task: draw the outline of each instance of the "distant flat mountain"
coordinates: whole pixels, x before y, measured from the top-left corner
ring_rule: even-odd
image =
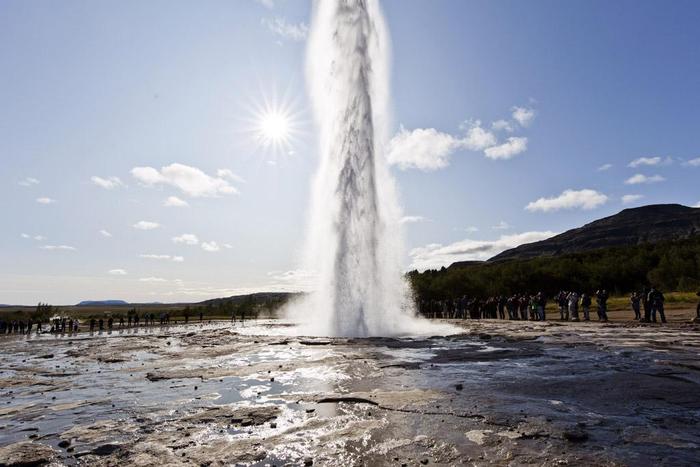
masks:
[[[626,209],[615,215],[597,220],[583,226],[542,241],[522,245],[503,252],[487,261],[491,262],[553,256],[588,251],[598,249],[686,239],[700,234],[700,208],[693,208],[677,204],[660,204]]]
[[[107,306],[124,305],[128,305],[129,303],[125,301],[121,300],[111,300],[93,301],[87,300],[89,301],[82,301],[77,304],[77,306]]]

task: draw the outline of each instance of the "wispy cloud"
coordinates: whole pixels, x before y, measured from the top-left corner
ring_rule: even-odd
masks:
[[[40,204],[47,205],[56,203],[56,200],[49,197],[40,197],[36,199],[36,202]]]
[[[163,205],[166,207],[188,207],[189,203],[175,196],[170,196],[164,201]]]
[[[512,113],[512,118],[519,123],[521,127],[526,127],[530,125],[534,119],[536,114],[534,109],[530,108],[520,107],[516,106],[511,109]]]
[[[641,174],[636,174],[631,177],[627,179],[624,183],[628,185],[643,184],[648,184],[662,182],[666,180],[663,176],[657,175],[648,176]]]
[[[146,186],[167,185],[175,187],[179,189],[184,193],[192,197],[215,197],[224,194],[233,194],[238,193],[238,190],[230,184],[228,180],[220,177],[213,177],[208,175],[201,170],[197,168],[178,163],[174,163],[166,167],[162,167],[160,171],[152,167],[136,167],[131,170],[132,176],[141,183]]]
[[[151,276],[152,277],[147,277],[141,278],[138,280],[142,282],[155,283],[160,283],[167,282],[167,279],[159,277],[155,277]]]
[[[195,234],[190,234],[186,233],[175,237],[172,237],[172,241],[177,244],[196,245],[200,242],[198,238]]]
[[[696,167],[700,167],[700,157],[699,157],[684,162],[683,165],[687,166]]]
[[[420,216],[405,216],[400,219],[400,223],[403,224],[414,223],[418,223],[427,221],[426,217]]]
[[[602,172],[602,171],[606,171],[613,167],[613,165],[609,163],[607,163],[602,165],[597,168],[597,171]]]
[[[245,179],[242,177],[236,174],[229,169],[218,169],[216,173],[218,177],[231,180],[232,181],[239,183],[245,183]]]
[[[19,185],[27,187],[39,184],[41,182],[37,179],[32,177],[28,177],[18,182]]]
[[[114,176],[109,176],[111,177],[104,178],[97,176],[92,176],[90,180],[95,185],[105,189],[110,190],[124,185],[122,181],[118,177]]]
[[[38,241],[43,241],[48,239],[45,236],[41,235],[34,235],[32,236],[30,235],[22,232],[20,236],[25,239],[32,239]]]
[[[277,17],[272,19],[268,18],[262,18],[261,23],[275,35],[281,38],[296,41],[304,41],[308,34],[308,27],[304,22],[296,23],[289,23],[285,18]]]
[[[134,228],[140,230],[152,230],[157,228],[160,227],[160,224],[156,222],[142,220],[134,224],[133,225]]]
[[[626,204],[631,204],[645,197],[643,196],[645,195],[637,194],[625,194],[627,195],[623,195],[621,199],[623,204],[628,205]]]
[[[108,238],[112,237],[112,234],[106,230],[105,229],[101,229],[99,232],[102,236]]]
[[[572,209],[579,208],[585,210],[591,210],[606,203],[609,199],[606,195],[591,189],[573,190],[569,189],[555,197],[545,198],[541,198],[528,204],[525,209],[529,211],[535,211],[548,212],[566,209]]]
[[[67,245],[44,245],[39,248],[46,250],[62,250],[73,251],[77,250],[75,247]]]
[[[500,221],[499,223],[491,227],[492,229],[497,230],[507,230],[511,228],[510,224],[504,221]]]
[[[112,269],[108,271],[108,274],[113,275],[127,275],[127,271],[123,269]]]
[[[484,152],[486,156],[492,159],[509,159],[527,150],[528,137],[509,137],[505,143],[485,149]]]
[[[641,157],[634,160],[629,163],[627,167],[636,168],[642,166],[651,166],[670,165],[674,160],[670,157],[663,158],[659,156],[654,157]]]
[[[158,260],[166,260],[176,262],[183,262],[185,257],[179,256],[173,256],[166,254],[140,254],[139,256],[140,258]]]
[[[208,252],[215,252],[220,250],[220,249],[219,245],[214,241],[210,241],[212,242],[202,242],[201,245],[202,249]]]
[[[423,270],[428,269],[436,269],[460,261],[478,260],[480,261],[488,259],[504,251],[522,244],[543,240],[557,234],[550,231],[539,232],[534,231],[510,235],[503,235],[495,240],[476,240],[466,239],[448,245],[436,244],[431,244],[421,247],[412,249],[409,253],[411,260],[411,269]]]

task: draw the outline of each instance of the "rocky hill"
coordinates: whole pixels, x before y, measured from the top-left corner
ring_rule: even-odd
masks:
[[[693,208],[677,204],[660,204],[626,209],[615,215],[601,219],[542,241],[522,245],[501,253],[490,259],[489,262],[498,262],[507,260],[554,256],[572,253],[578,253],[602,248],[637,245],[662,241],[682,240],[700,234],[700,208]]]

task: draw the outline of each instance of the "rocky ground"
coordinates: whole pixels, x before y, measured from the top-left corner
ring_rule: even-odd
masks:
[[[341,339],[291,337],[294,328],[279,321],[234,327],[226,323],[68,336],[0,337],[3,356],[0,366],[0,465],[178,466],[279,465],[697,465],[700,460],[700,339],[698,325],[677,323],[665,327],[622,324],[488,321],[457,323],[462,332],[448,337]]]

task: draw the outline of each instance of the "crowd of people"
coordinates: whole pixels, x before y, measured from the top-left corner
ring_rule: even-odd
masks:
[[[35,332],[40,334],[46,332],[53,334],[67,334],[77,333],[80,329],[81,322],[76,318],[68,317],[53,317],[46,321],[29,319],[17,319],[9,321],[0,318],[0,334],[16,334],[27,335]],[[88,325],[90,332],[110,331],[116,328],[120,329],[135,328],[141,326],[149,327],[155,326],[157,321],[162,326],[171,325],[171,318],[169,313],[163,312],[158,315],[154,313],[144,313],[142,317],[137,313],[130,314],[125,318],[121,314],[117,317],[91,318],[82,324]],[[184,324],[189,323],[189,316],[185,314]],[[204,320],[201,312],[199,318],[200,323]]]
[[[440,319],[497,319],[542,321],[546,320],[547,298],[544,293],[540,292],[535,294],[523,293],[510,296],[496,296],[485,298],[463,296],[456,299],[422,300],[419,304],[419,312],[427,318]],[[591,321],[591,311],[595,311],[598,321],[604,322],[608,321],[608,303],[609,295],[606,289],[599,289],[594,294],[580,293],[573,291],[561,291],[553,297],[561,321]],[[657,322],[657,316],[662,323],[667,323],[664,308],[665,297],[662,292],[652,287],[632,294],[630,300],[635,319],[641,322]],[[698,316],[700,316],[700,305],[698,305]]]

